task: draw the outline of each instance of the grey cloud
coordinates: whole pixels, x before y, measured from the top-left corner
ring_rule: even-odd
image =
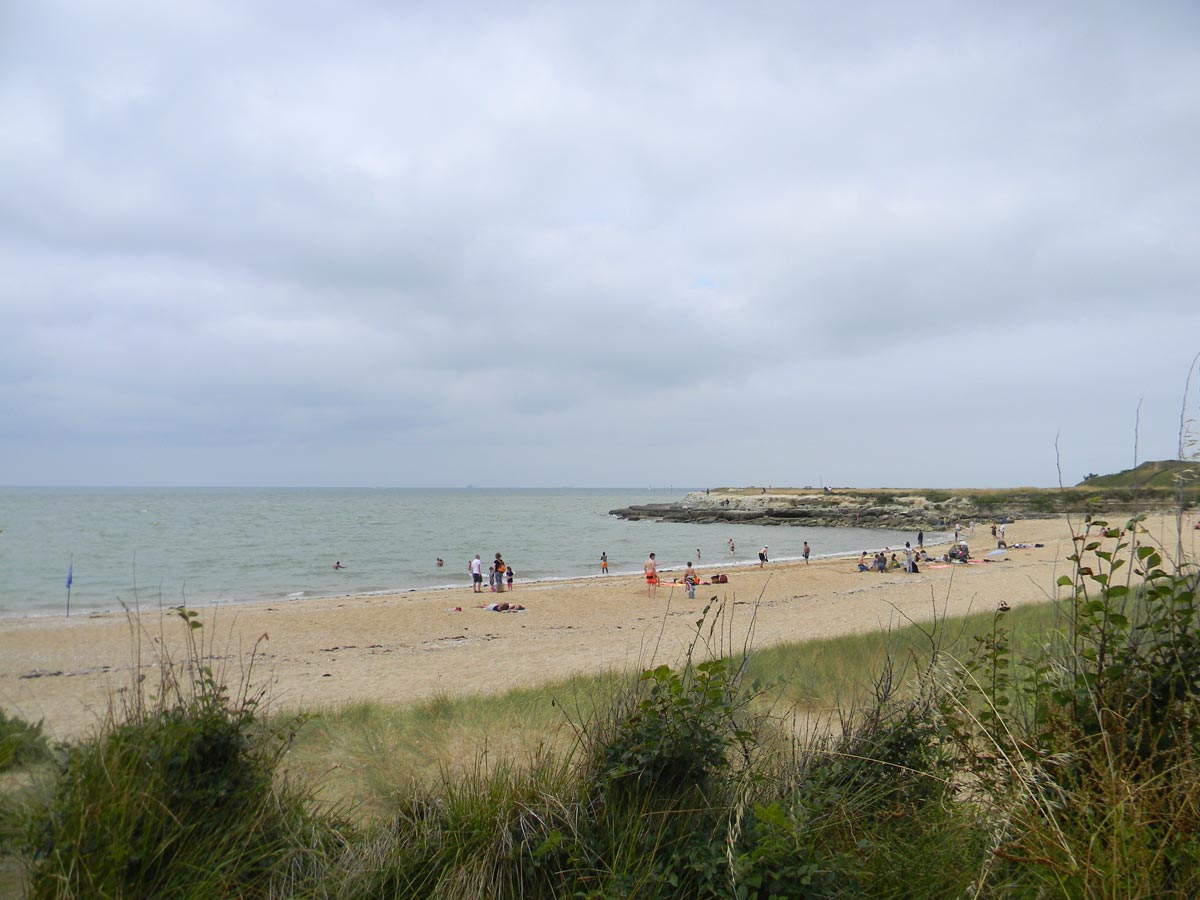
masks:
[[[402,471],[408,483],[643,483],[649,471],[679,470],[675,482],[777,481],[836,459],[850,480],[934,483],[1047,482],[1045,435],[1063,426],[1076,434],[1082,471],[1112,469],[1125,453],[1066,382],[1103,369],[1124,339],[1149,350],[1109,398],[1119,408],[1152,396],[1156,448],[1170,445],[1173,405],[1196,331],[1197,243],[1197,11],[1183,3],[1133,11],[1117,3],[965,11],[953,4],[869,4],[844,13],[814,3],[760,7],[518,4],[501,14],[484,5],[109,3],[7,8],[0,80],[0,301],[14,346],[0,361],[0,396],[13,413],[0,429],[15,480],[88,480],[65,450],[46,455],[44,441],[72,441],[117,474],[120,459],[95,449],[124,441],[172,482],[284,478],[268,461],[289,446],[301,456],[287,476],[334,483]],[[684,416],[740,423],[698,443]],[[937,451],[974,442],[986,448],[978,459]],[[479,428],[500,410],[508,432]]]

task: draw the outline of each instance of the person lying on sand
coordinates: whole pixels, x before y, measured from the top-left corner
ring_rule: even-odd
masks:
[[[496,612],[515,612],[525,610],[525,607],[517,603],[500,602],[476,607]]]

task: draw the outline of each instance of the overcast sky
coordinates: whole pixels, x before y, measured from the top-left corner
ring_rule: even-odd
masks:
[[[1176,455],[1188,367],[1200,347],[1200,3],[545,3],[0,0],[0,484],[24,485],[715,486],[721,485],[980,486],[1051,485],[1066,482]]]

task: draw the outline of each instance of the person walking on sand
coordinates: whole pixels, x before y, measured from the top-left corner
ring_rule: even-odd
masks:
[[[647,595],[649,599],[655,596],[657,585],[659,581],[657,571],[654,553],[650,553],[648,559],[644,565],[644,569],[647,587]]]
[[[764,545],[759,551],[758,555],[760,562],[760,569],[764,568],[765,564],[768,560],[767,555],[768,547]]]
[[[468,568],[471,575],[473,584],[473,592],[478,593],[482,593],[482,565],[480,555],[476,554],[473,560],[469,561]]]
[[[608,575],[608,562],[607,558],[606,551],[603,551],[600,558],[601,574]]]
[[[809,545],[806,540],[803,545],[803,555],[806,565],[809,565],[810,549]]]

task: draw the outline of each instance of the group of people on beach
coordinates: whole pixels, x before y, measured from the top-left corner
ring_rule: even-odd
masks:
[[[923,546],[924,535],[922,530],[918,535],[918,546],[915,550],[909,541],[905,542],[903,564],[898,558],[898,552],[892,552],[889,559],[887,549],[876,552],[868,563],[866,550],[862,551],[857,567],[858,572],[872,571],[881,572],[892,570],[901,570],[911,574],[919,573],[919,563],[931,561]]]
[[[648,598],[654,598],[660,579],[657,567],[656,554],[651,551],[644,565],[644,572],[646,581]],[[694,567],[693,562],[689,560],[686,565],[683,575],[683,582],[689,598],[694,598],[696,586],[701,583],[701,578]]]
[[[488,586],[490,592],[502,592],[507,588],[508,592],[513,590],[515,573],[511,566],[505,563],[500,552],[496,552],[494,561],[488,567]],[[468,564],[468,570],[472,577],[473,591],[477,593],[483,593],[483,574],[482,563],[480,554],[476,554]]]
[[[903,570],[910,573],[918,573],[918,562],[932,561],[924,548],[924,531],[917,531],[917,549],[913,549],[910,542],[905,543],[905,560],[901,564],[895,551],[888,558],[886,549],[875,553],[869,562],[865,549],[860,555],[857,567],[859,572],[872,571]],[[513,590],[515,572],[504,560],[499,551],[487,569],[488,591],[495,593]],[[966,540],[961,540],[962,525],[955,525],[953,545],[941,559],[945,562],[966,562],[972,558]],[[659,580],[656,554],[651,552],[644,566],[648,597],[654,597]],[[467,566],[472,579],[473,593],[483,593],[483,571],[481,555],[477,553]],[[690,597],[695,597],[695,588],[701,581],[690,559],[684,570],[683,581]],[[1005,523],[991,524],[991,531],[1000,548],[1006,548],[1005,535]],[[763,569],[768,561],[769,548],[765,545],[758,551],[759,567]],[[609,574],[609,562],[606,550],[600,554],[600,570],[603,575]],[[811,555],[811,546],[804,540],[802,555],[807,566]],[[734,556],[736,549],[734,539],[729,537],[727,544],[730,554]],[[333,565],[334,570],[346,568],[339,559]],[[696,560],[702,559],[701,549],[696,548]],[[436,564],[441,567],[445,562],[439,557]]]
[[[914,573],[919,571],[917,567],[919,562],[932,562],[938,559],[929,556],[924,547],[924,531],[917,532],[917,547],[915,551],[910,542],[905,543],[905,559],[903,563],[898,560],[897,553],[892,552],[890,559],[887,555],[889,548],[877,552],[868,560],[867,550],[861,552],[857,567],[858,572],[873,571],[880,572],[900,569]],[[949,549],[939,558],[942,563],[965,563],[974,561],[968,542],[963,536],[963,529],[961,525],[955,525],[953,532],[954,538]],[[991,524],[991,532],[997,543],[997,548],[1001,550],[1010,548],[1005,536],[1006,522]],[[1028,545],[1014,543],[1013,547],[1024,547]],[[973,531],[976,523],[972,522],[969,527]]]
[[[647,597],[654,598],[660,579],[657,565],[656,554],[651,552],[643,566],[647,589]],[[683,583],[690,598],[695,598],[695,587],[702,582],[692,563],[690,559],[686,564],[683,574]],[[765,545],[758,551],[759,568],[765,568],[768,558],[769,547]],[[804,540],[802,555],[807,566],[812,552],[809,543]],[[607,555],[602,553],[601,560],[602,572],[607,575]],[[731,554],[735,553],[735,543],[731,537],[727,542]],[[696,548],[696,560],[702,559],[700,548]]]
[[[918,563],[932,561],[924,547],[924,530],[918,530],[916,550],[906,540],[903,563],[899,560],[897,552],[892,552],[889,559],[886,549],[875,553],[868,562],[867,550],[861,552],[857,567],[859,572],[872,571],[903,570],[909,573],[919,573]],[[513,591],[515,573],[504,560],[500,552],[496,552],[494,561],[489,565],[487,575],[488,590],[493,592]],[[966,540],[960,540],[961,526],[955,526],[955,539],[950,549],[941,559],[946,562],[967,562],[971,557]],[[655,552],[650,554],[643,566],[648,598],[654,598],[660,580]],[[481,556],[477,553],[468,564],[474,593],[483,593],[483,570]],[[694,598],[696,586],[702,582],[690,559],[684,568],[683,581],[689,597]],[[992,532],[1001,548],[1006,547],[1004,540],[1005,525],[992,525]],[[758,551],[759,567],[764,568],[768,560],[769,548],[765,545]],[[600,554],[600,570],[603,575],[609,574],[609,562],[606,550]],[[806,566],[810,559],[812,547],[804,540],[802,554]],[[735,553],[735,541],[731,538],[726,542],[731,555]],[[701,550],[696,548],[696,560],[702,559]],[[335,567],[342,568],[340,561]]]

